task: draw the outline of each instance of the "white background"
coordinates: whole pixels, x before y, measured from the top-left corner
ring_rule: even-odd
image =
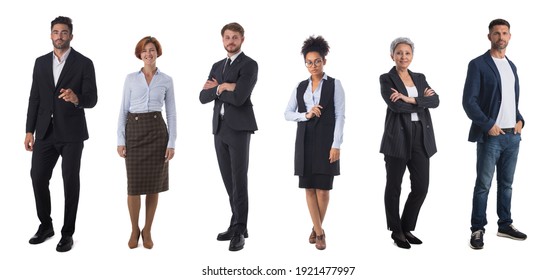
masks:
[[[452,279],[500,277],[504,279],[548,279],[554,262],[555,206],[554,153],[552,137],[555,133],[553,102],[555,74],[554,66],[555,20],[545,1],[281,1],[156,1],[11,1],[3,5],[0,21],[3,31],[2,103],[4,128],[0,138],[1,170],[0,237],[1,279],[186,279],[423,279],[427,277]],[[50,21],[61,14],[75,20],[72,47],[92,59],[96,68],[99,101],[96,107],[86,111],[90,135],[82,157],[81,196],[73,249],[67,253],[55,252],[63,219],[63,192],[59,164],[51,181],[52,215],[56,236],[40,245],[27,244],[38,225],[29,173],[31,154],[23,149],[25,120],[34,59],[51,51]],[[506,54],[518,67],[521,86],[520,110],[526,120],[514,185],[513,216],[516,226],[530,237],[522,242],[496,237],[495,184],[490,195],[484,249],[476,252],[468,247],[472,194],[475,177],[475,144],[466,142],[470,123],[460,105],[468,61],[488,50],[488,22],[500,17],[510,21],[512,37]],[[440,107],[431,110],[439,152],[431,159],[431,185],[415,232],[425,243],[406,251],[393,246],[384,216],[383,194],[385,179],[384,160],[379,151],[386,106],[379,93],[379,76],[394,65],[389,55],[389,43],[398,36],[409,36],[415,43],[415,57],[410,69],[425,74],[429,83],[440,96]],[[174,78],[178,115],[178,136],[176,154],[170,165],[170,191],[161,194],[153,228],[154,249],[127,249],[130,225],[126,201],[126,179],[124,161],[116,154],[116,126],[124,80],[127,73],[139,70],[143,63],[134,57],[135,44],[146,35],[158,37],[164,50],[157,67]],[[298,189],[293,167],[295,124],[284,120],[283,113],[294,86],[309,75],[299,52],[303,42],[310,35],[323,35],[332,47],[324,71],[342,81],[346,94],[346,120],[340,177],[336,177],[326,221],[327,249],[320,252],[306,242],[312,226],[302,190]],[[227,227],[230,215],[226,193],[218,170],[211,131],[212,104],[202,105],[197,98],[212,64],[225,56],[220,35],[221,26],[236,20],[246,29],[243,51],[259,63],[259,79],[252,96],[259,129],[252,138],[249,178],[250,198],[249,234],[244,251],[228,252],[228,242],[218,242],[215,235]],[[250,268],[259,267],[289,269],[288,277],[202,277],[203,268]],[[355,266],[352,276],[295,276],[297,266]],[[405,179],[403,201],[410,186]]]

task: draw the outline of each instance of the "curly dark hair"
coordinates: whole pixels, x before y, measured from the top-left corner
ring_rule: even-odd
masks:
[[[304,58],[305,58],[308,53],[311,52],[317,52],[324,58],[329,52],[330,47],[329,46],[328,42],[321,36],[311,36],[305,40],[301,49],[301,54],[303,54]]]

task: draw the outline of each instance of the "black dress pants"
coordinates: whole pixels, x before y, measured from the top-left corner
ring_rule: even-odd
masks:
[[[385,163],[387,175],[384,202],[385,200],[385,206],[388,229],[395,232],[405,231],[406,232],[415,230],[419,212],[428,192],[429,180],[429,168],[430,162],[424,148],[423,139],[422,125],[420,121],[414,121],[412,132],[412,151],[409,158],[401,158],[385,155]],[[402,215],[400,216],[399,208],[401,191],[401,186],[406,168],[408,168],[410,175],[411,190],[406,201]]]
[[[232,215],[229,228],[241,233],[243,233],[247,227],[248,211],[248,179],[249,153],[249,148],[252,131],[237,131],[230,128],[226,123],[226,119],[224,117],[220,122],[218,130],[214,137],[215,148],[220,171],[229,199]]]
[[[43,229],[52,228],[51,209],[51,201],[49,187],[49,182],[52,176],[53,170],[57,162],[59,157],[62,157],[62,174],[63,180],[65,201],[64,216],[64,224],[61,231],[63,236],[72,236],[74,232],[80,192],[80,165],[82,153],[84,145],[83,141],[77,142],[59,142],[53,134],[51,128],[44,139],[37,139],[33,147],[31,173],[33,187],[36,205],[37,214]]]

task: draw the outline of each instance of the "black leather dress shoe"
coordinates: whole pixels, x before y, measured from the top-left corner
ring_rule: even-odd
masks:
[[[245,244],[244,234],[234,234],[230,242],[229,249],[231,251],[237,251],[242,250]]]
[[[73,240],[72,236],[63,236],[58,244],[57,243],[56,251],[61,252],[66,252],[72,249],[73,244]]]
[[[403,234],[400,232],[393,232],[391,235],[391,237],[397,246],[400,248],[406,249],[410,249],[411,247],[410,243],[405,239]]]
[[[405,232],[404,234],[407,240],[410,244],[421,244],[423,243],[420,239],[415,236],[410,232]]]
[[[219,233],[217,236],[217,240],[220,241],[226,241],[231,240],[234,235],[234,230],[230,228],[227,231]],[[244,232],[244,238],[249,238],[247,228]]]
[[[49,238],[53,236],[54,236],[54,232],[52,228],[49,229],[45,230],[43,230],[39,229],[35,235],[31,238],[30,237],[29,243],[32,244],[38,244],[42,243]]]

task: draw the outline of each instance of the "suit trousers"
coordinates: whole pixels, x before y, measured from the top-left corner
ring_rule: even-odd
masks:
[[[249,148],[252,131],[237,131],[230,128],[227,124],[225,118],[221,118],[217,132],[214,137],[215,148],[220,171],[229,199],[232,215],[229,228],[241,233],[247,228],[248,208],[248,182]]]
[[[385,206],[388,229],[395,232],[405,231],[406,232],[414,230],[417,222],[419,212],[428,192],[429,180],[429,170],[430,162],[424,148],[422,126],[421,121],[414,121],[412,128],[412,151],[409,158],[401,158],[385,155],[385,163],[387,175],[384,202],[385,200]],[[406,168],[408,168],[410,175],[411,190],[406,201],[402,215],[400,216],[399,208],[401,191],[401,186]]]
[[[37,214],[41,224],[41,228],[52,228],[51,209],[51,202],[49,186],[49,182],[52,176],[53,170],[60,156],[62,157],[62,174],[63,180],[65,201],[64,216],[64,224],[61,231],[62,236],[72,236],[74,232],[80,192],[80,165],[82,153],[84,145],[83,141],[77,142],[58,142],[50,126],[44,139],[37,139],[34,145],[32,156],[31,176],[35,199]]]

